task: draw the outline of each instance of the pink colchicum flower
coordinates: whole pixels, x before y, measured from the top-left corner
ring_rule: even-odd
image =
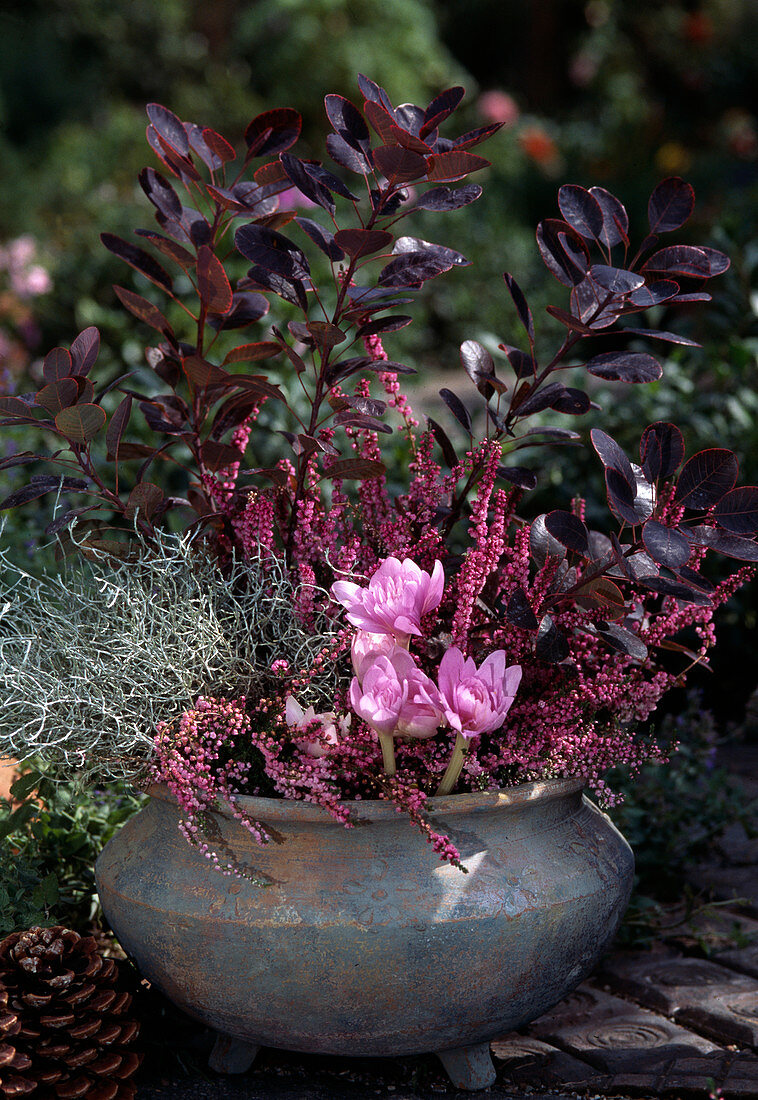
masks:
[[[362,685],[356,676],[351,682],[350,701],[354,711],[381,737],[393,735],[425,739],[433,736],[444,719],[437,687],[416,664],[414,658],[402,647],[396,646],[388,656],[379,656],[365,669]]]
[[[493,731],[502,725],[513,701],[521,679],[522,671],[519,665],[506,666],[506,654],[502,649],[492,653],[482,663],[478,671],[472,658],[465,659],[461,650],[451,646],[444,654],[439,666],[438,681],[441,701],[446,719],[450,726],[467,740],[480,734]]]
[[[353,668],[359,683],[363,682],[364,674],[378,656],[389,656],[397,643],[392,635],[372,633],[366,631],[358,630],[354,635],[351,646],[351,656]]]
[[[349,622],[364,632],[393,635],[399,645],[407,646],[411,635],[421,635],[421,619],[441,603],[444,585],[444,573],[441,561],[436,561],[431,575],[407,558],[401,562],[398,558],[390,556],[382,563],[365,588],[351,582],[339,581],[332,584],[332,593],[335,599],[346,608]]]
[[[291,694],[285,701],[285,720],[290,727],[306,731],[315,722],[319,722],[320,728],[309,731],[309,735],[296,739],[294,743],[308,756],[318,758],[328,755],[330,748],[339,744],[340,735],[344,736],[347,732],[350,724],[350,716],[344,716],[338,720],[333,712],[315,713],[313,706],[304,709]]]

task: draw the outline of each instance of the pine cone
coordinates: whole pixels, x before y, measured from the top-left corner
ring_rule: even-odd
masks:
[[[125,1015],[132,1000],[130,993],[117,989],[119,975],[116,961],[99,955],[94,937],[81,937],[75,932],[60,926],[12,933],[0,945],[0,1099],[31,1097],[35,1100],[133,1100],[136,1086],[129,1080],[140,1064],[141,1056],[126,1048],[138,1033],[139,1024]]]

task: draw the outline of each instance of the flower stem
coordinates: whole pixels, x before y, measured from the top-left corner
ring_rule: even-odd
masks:
[[[436,793],[436,796],[446,795],[450,793],[458,780],[468,748],[468,741],[462,734],[458,733],[451,758]]]
[[[396,767],[393,734],[379,734],[378,737],[382,752],[384,772],[389,777],[396,775]]]

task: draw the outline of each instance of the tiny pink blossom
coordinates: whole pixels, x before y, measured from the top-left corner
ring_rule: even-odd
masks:
[[[436,561],[431,575],[407,558],[401,563],[398,558],[390,556],[382,563],[365,588],[351,582],[339,581],[332,585],[333,597],[346,608],[348,620],[361,630],[372,633],[392,635],[400,645],[407,645],[411,635],[421,635],[421,619],[441,603],[444,585],[444,573],[441,561]]]
[[[286,698],[285,709],[285,718],[288,725],[296,729],[308,730],[316,721],[320,725],[315,731],[311,728],[307,736],[293,740],[296,746],[309,756],[319,758],[328,754],[331,748],[339,744],[340,735],[344,736],[347,732],[350,724],[350,717],[346,716],[337,720],[333,712],[315,713],[313,705],[304,710],[294,697],[290,695]]]
[[[438,691],[435,685],[416,664],[413,657],[402,647],[395,646],[390,654],[377,657],[365,670],[362,685],[356,676],[351,682],[350,699],[353,710],[379,734],[392,734],[413,738],[430,738],[444,720]]]
[[[445,652],[439,667],[438,680],[441,700],[445,716],[451,727],[468,739],[500,727],[513,701],[521,679],[522,670],[518,664],[506,668],[506,653],[502,650],[497,650],[485,659],[478,670],[472,657],[465,660],[459,647],[451,647]]]
[[[356,677],[362,684],[364,673],[377,657],[389,655],[395,647],[396,643],[394,638],[388,634],[380,634],[359,630],[355,633],[351,646],[351,658]]]

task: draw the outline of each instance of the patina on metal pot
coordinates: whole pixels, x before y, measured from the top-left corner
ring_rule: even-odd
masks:
[[[179,807],[165,788],[151,788],[152,800],[111,839],[96,864],[96,879],[104,911],[117,937],[143,973],[181,1009],[220,1033],[211,1064],[230,1073],[248,1068],[259,1046],[338,1055],[393,1056],[436,1051],[459,1088],[483,1088],[495,1079],[488,1048],[490,1040],[541,1015],[590,973],[615,933],[629,898],[633,873],[632,851],[611,822],[584,797],[579,779],[532,783],[495,793],[461,794],[429,801],[434,825],[457,845],[468,874],[441,862],[421,835],[390,803],[371,801],[354,803],[358,827],[346,829],[319,807],[291,801],[254,798],[239,799],[249,815],[268,824],[277,839],[261,848],[231,814],[214,814],[214,847],[222,844],[268,885],[222,875],[179,833]]]

